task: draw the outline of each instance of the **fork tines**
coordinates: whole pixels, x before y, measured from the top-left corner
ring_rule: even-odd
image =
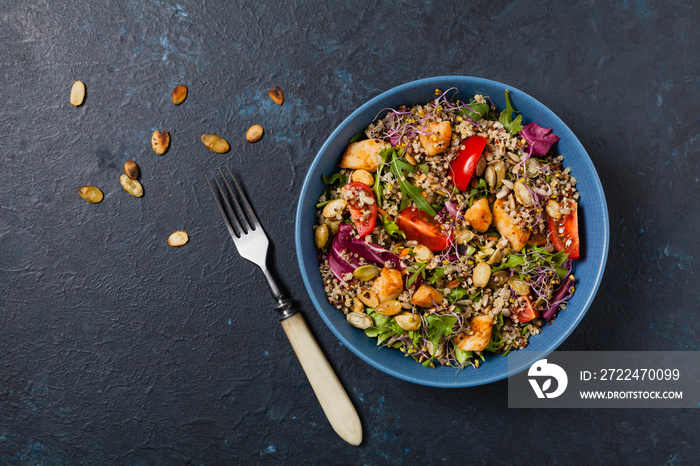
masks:
[[[227,165],[226,170],[235,187],[235,190],[230,184],[226,175],[221,168],[218,169],[224,184],[226,188],[223,188],[216,173],[214,174],[213,179],[218,189],[215,189],[210,180],[205,174],[205,176],[220,211],[231,234],[237,238],[247,234],[260,228],[260,224],[254,212],[240,186]],[[223,199],[225,206],[222,204],[221,199]],[[232,206],[235,205],[236,209]]]

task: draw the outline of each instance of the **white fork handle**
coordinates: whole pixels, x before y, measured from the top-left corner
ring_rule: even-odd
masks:
[[[349,444],[357,446],[362,442],[362,426],[358,415],[352,403],[326,358],[310,331],[301,313],[297,313],[292,316],[280,322],[298,358],[314,392],[323,410],[336,433]]]

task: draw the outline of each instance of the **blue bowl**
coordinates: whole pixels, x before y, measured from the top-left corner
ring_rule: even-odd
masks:
[[[297,257],[305,285],[314,304],[324,321],[345,346],[370,365],[392,376],[421,385],[441,387],[464,387],[481,385],[501,380],[528,368],[533,363],[558,347],[576,327],[590,306],[601,282],[607,258],[609,242],[609,219],[604,193],[594,166],[581,143],[563,121],[541,103],[518,89],[491,80],[462,76],[442,76],[414,81],[389,90],[365,103],[342,122],[324,143],[313,161],[303,184],[297,209],[295,231]],[[460,99],[467,100],[477,94],[491,97],[499,110],[506,108],[504,92],[509,88],[512,105],[523,114],[523,125],[534,121],[544,127],[551,128],[561,139],[558,143],[558,153],[564,155],[564,165],[570,167],[578,182],[577,187],[580,193],[579,220],[583,256],[575,263],[576,291],[565,310],[560,312],[551,326],[546,326],[541,334],[532,337],[527,349],[512,352],[506,357],[487,353],[485,362],[477,369],[469,368],[462,370],[441,366],[434,369],[425,367],[395,349],[376,346],[376,340],[366,336],[363,331],[350,326],[342,313],[328,303],[318,268],[317,250],[314,243],[313,226],[316,222],[315,205],[324,188],[321,176],[337,171],[340,157],[350,138],[369,124],[386,109],[425,103],[435,98],[435,88],[445,90],[453,87],[458,88]]]

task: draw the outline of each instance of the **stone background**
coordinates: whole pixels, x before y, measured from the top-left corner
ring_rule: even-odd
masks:
[[[377,372],[342,346],[314,312],[297,268],[293,234],[294,210],[307,165],[335,126],[367,99],[404,82],[436,75],[472,75],[505,82],[535,97],[559,115],[580,139],[597,167],[609,204],[612,238],[607,270],[597,298],[582,323],[560,348],[568,350],[697,350],[699,289],[696,257],[700,252],[698,153],[700,84],[700,4],[692,1],[472,1],[273,2],[173,1],[76,2],[4,0],[0,6],[0,379],[0,464],[223,464],[261,462],[379,464],[399,462],[494,464],[530,463],[698,464],[697,410],[508,410],[506,381],[469,389],[437,389],[413,385]],[[362,417],[365,441],[358,449],[347,445],[333,433],[286,341],[259,271],[238,257],[215,208],[202,175],[227,163],[239,174],[274,245],[271,263],[300,307]],[[140,200],[127,195],[118,183],[123,163],[131,158],[141,164],[145,195]],[[198,140],[207,131],[227,137],[233,148],[225,156],[207,151]],[[164,157],[153,154],[149,139],[154,129],[169,130],[173,145]],[[86,183],[102,188],[104,202],[89,206],[74,191]],[[70,85],[80,78],[88,87],[85,105],[75,109],[68,102]],[[166,245],[168,234],[180,228],[189,231],[191,243],[177,250]],[[170,104],[170,90],[179,83],[189,86],[189,97],[180,107]],[[258,144],[245,143],[244,134],[250,124],[261,124],[267,132]],[[276,106],[265,94],[272,85],[284,89],[285,106]]]

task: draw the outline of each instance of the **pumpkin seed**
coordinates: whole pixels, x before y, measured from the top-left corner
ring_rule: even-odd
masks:
[[[487,286],[492,289],[496,289],[499,288],[505,284],[509,278],[510,275],[508,271],[502,270],[491,273],[491,277]]]
[[[472,278],[474,286],[481,287],[485,287],[488,283],[490,279],[491,275],[491,267],[485,262],[480,262],[474,269],[472,274]]]
[[[120,175],[120,182],[124,190],[131,195],[135,197],[141,197],[143,194],[143,188],[141,184],[135,179],[130,179],[126,174]]]
[[[268,95],[271,97],[274,102],[281,106],[282,105],[284,100],[284,96],[282,90],[278,87],[276,86],[274,87],[268,91]]]
[[[484,177],[488,186],[492,189],[495,188],[496,184],[496,173],[494,167],[490,165],[488,166],[487,166],[484,173]]]
[[[322,249],[327,244],[329,237],[329,229],[327,225],[324,224],[317,227],[314,234],[315,238],[315,243],[318,249]]]
[[[502,253],[500,249],[497,249],[491,256],[487,262],[489,265],[493,265],[499,263],[502,259]]]
[[[422,320],[420,316],[407,311],[403,311],[396,315],[394,318],[396,322],[403,330],[408,331],[415,331],[421,328]]]
[[[518,295],[523,296],[528,295],[530,290],[529,284],[523,280],[518,276],[512,276],[508,281],[508,283]]]
[[[363,330],[371,327],[374,325],[372,320],[367,314],[358,312],[349,312],[346,317],[347,322],[352,326]]]
[[[228,142],[224,139],[216,135],[212,134],[205,134],[201,136],[201,140],[204,145],[212,151],[218,153],[223,153],[227,152],[230,148]]]
[[[401,312],[402,312],[403,308],[402,303],[397,300],[388,300],[375,307],[375,311],[383,315],[389,316],[393,316]]]
[[[167,131],[160,132],[156,130],[153,134],[151,142],[154,152],[158,155],[163,155],[168,149],[170,142],[170,137]]]
[[[525,165],[525,173],[528,178],[533,178],[537,176],[540,172],[540,168],[541,166],[539,162],[535,159],[529,158]]]
[[[370,308],[376,309],[379,304],[379,299],[377,295],[371,290],[365,289],[360,292],[357,297],[364,305]]]
[[[70,94],[70,103],[74,106],[81,106],[85,98],[86,90],[85,84],[81,81],[77,81],[73,83]]]
[[[171,94],[171,100],[173,104],[178,105],[184,101],[187,96],[187,87],[183,85],[179,85],[174,88]]]
[[[354,313],[355,312],[363,313],[365,308],[364,309],[364,304],[356,297],[355,296],[352,300],[352,305],[351,309]]]
[[[140,169],[139,165],[135,162],[130,160],[126,162],[125,161],[124,168],[125,174],[131,179],[136,179],[139,177],[140,173]]]
[[[379,273],[381,269],[374,265],[365,265],[355,269],[353,273],[354,277],[361,281],[368,281],[374,279]]]
[[[498,161],[493,165],[496,177],[496,182],[495,187],[497,188],[501,186],[503,184],[503,180],[505,179],[506,172],[505,165],[502,161]]]
[[[421,244],[420,244],[414,248],[413,251],[416,261],[420,263],[426,263],[433,260],[435,256],[433,252],[427,247]]]
[[[483,174],[486,168],[487,162],[485,157],[481,157],[478,162],[475,171],[475,173],[477,177],[481,177]]]
[[[473,239],[474,235],[474,233],[467,229],[461,229],[456,232],[455,239],[458,245],[462,245],[466,244]]]
[[[102,201],[104,196],[101,190],[96,187],[92,186],[83,186],[77,191],[83,199],[89,203],[93,204],[98,203]]]
[[[323,216],[330,219],[336,219],[337,215],[342,215],[345,209],[347,204],[344,199],[337,199],[330,202],[324,206],[322,213]]]
[[[184,231],[180,230],[174,232],[170,235],[168,239],[168,243],[170,246],[177,247],[183,246],[185,244],[189,241],[189,235]]]
[[[514,189],[516,200],[522,205],[528,207],[533,205],[533,201],[530,192],[525,183],[519,180],[514,185]]]
[[[356,182],[360,182],[368,186],[373,186],[374,182],[374,178],[372,174],[365,170],[355,170],[352,175],[351,180]]]
[[[262,138],[263,134],[263,130],[262,126],[258,125],[254,125],[250,127],[246,133],[246,137],[247,141],[252,143],[256,142]]]
[[[334,218],[332,219],[327,218],[323,216],[322,215],[323,220],[323,224],[327,226],[329,229],[331,234],[334,235],[338,232],[339,226],[342,221]]]

